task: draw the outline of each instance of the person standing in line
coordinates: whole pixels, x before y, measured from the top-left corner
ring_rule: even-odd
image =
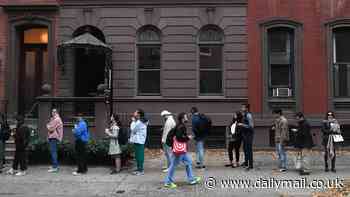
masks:
[[[147,133],[148,121],[145,117],[145,112],[141,109],[137,109],[134,113],[132,117],[132,121],[130,127],[131,133],[130,138],[130,142],[134,144],[135,156],[137,165],[137,169],[133,172],[133,174],[139,176],[144,175],[144,145],[146,141]]]
[[[72,174],[75,176],[86,174],[88,170],[87,165],[86,151],[88,140],[89,142],[90,135],[88,130],[88,126],[85,120],[83,119],[82,114],[78,114],[77,121],[77,122],[74,126],[73,132],[75,139],[75,146],[77,161],[77,165],[78,167],[76,172],[75,170]]]
[[[236,125],[243,127],[242,130],[243,146],[245,158],[245,162],[241,165],[248,171],[252,169],[253,169],[253,147],[252,149],[253,144],[254,130],[254,126],[253,117],[250,111],[250,105],[247,103],[241,105],[241,112],[243,115],[243,123],[239,123]]]
[[[57,150],[57,146],[58,142],[62,141],[63,137],[63,123],[61,119],[57,110],[58,109],[52,109],[51,116],[51,117],[47,125],[46,124],[48,131],[48,139],[50,151],[52,165],[49,169],[48,172],[53,173],[58,172],[58,165]]]
[[[179,154],[177,153],[173,152],[171,160],[171,162],[165,181],[164,187],[168,188],[173,189],[177,188],[177,186],[174,182],[174,179],[173,179],[177,165],[181,162],[186,166],[186,172],[188,181],[190,185],[194,185],[199,183],[202,179],[200,177],[196,177],[193,175],[192,166],[192,162],[191,157],[187,154],[187,150],[183,150],[183,152]],[[176,140],[181,143],[186,143],[193,137],[188,135],[187,136],[186,126],[185,124],[188,120],[186,113],[183,112],[178,115],[178,123],[176,127],[176,131],[174,133],[173,139]],[[173,146],[173,150],[174,152],[174,147]]]
[[[279,171],[284,173],[287,169],[287,156],[285,148],[286,145],[289,140],[289,134],[288,121],[283,115],[283,113],[281,109],[276,109],[272,111],[275,119],[274,121],[274,125],[271,129],[275,131],[275,138],[276,152],[278,156],[279,162]]]
[[[310,156],[312,147],[314,146],[313,141],[311,133],[311,127],[307,120],[305,118],[303,113],[302,112],[298,112],[295,116],[296,120],[298,121],[298,125],[296,131],[295,130],[296,134],[295,146],[298,150],[297,157],[300,162],[300,167],[299,171],[300,175],[309,175],[311,172],[311,163],[310,165],[311,160]]]
[[[242,128],[237,125],[238,123],[242,123],[243,119],[242,113],[241,112],[237,112],[233,114],[233,118],[231,123],[228,128],[226,133],[226,137],[228,141],[228,152],[230,163],[225,165],[225,167],[233,167],[231,168],[239,167],[240,148],[241,146],[242,140],[241,129]],[[233,148],[235,151],[235,163],[233,163]]]
[[[165,119],[165,121],[163,129],[162,138],[161,140],[162,146],[166,161],[166,165],[167,166],[163,167],[163,172],[167,172],[170,166],[171,160],[171,156],[172,152],[171,147],[169,147],[166,143],[166,139],[169,132],[172,129],[176,126],[176,121],[175,121],[173,116],[169,111],[165,110],[161,112],[161,116]]]
[[[2,173],[3,166],[5,162],[5,151],[6,141],[9,139],[10,135],[10,129],[6,119],[5,115],[1,113],[0,131],[0,173]]]
[[[209,121],[207,117],[205,117],[202,113],[201,115],[196,107],[192,107],[191,109],[192,119],[192,131],[194,135],[195,144],[196,150],[196,168],[200,169],[204,169],[205,168],[204,161],[205,149],[204,151],[205,139],[207,138],[209,131],[210,128],[208,128]]]
[[[340,125],[336,119],[334,114],[332,111],[328,111],[330,112],[327,112],[326,116],[322,123],[322,134],[323,132],[322,144],[324,147],[324,156],[325,168],[325,172],[329,172],[328,164],[328,160],[332,161],[331,162],[331,171],[335,173],[336,171],[335,167],[336,157],[336,144],[334,144],[333,134],[341,134],[340,129]]]
[[[111,121],[109,129],[107,128],[105,131],[106,135],[110,138],[109,149],[109,153],[108,153],[112,158],[114,161],[115,168],[112,170],[110,174],[116,174],[120,172],[121,170],[121,151],[120,146],[118,141],[119,133],[119,132],[122,127],[122,125],[118,115],[114,114],[113,113],[109,121]]]
[[[20,115],[19,114],[16,118],[16,130],[14,134],[15,144],[16,149],[13,163],[12,168],[7,171],[7,174],[13,175],[14,174],[17,176],[22,176],[26,175],[27,167],[27,155],[26,150],[29,143],[30,134],[30,130],[24,123],[24,117]],[[17,172],[18,168],[18,164],[20,167],[20,171]]]

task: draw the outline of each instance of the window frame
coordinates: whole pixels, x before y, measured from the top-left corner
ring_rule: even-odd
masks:
[[[277,108],[281,108],[292,111],[301,111],[302,102],[301,97],[302,99],[303,94],[301,90],[303,74],[302,70],[303,66],[302,52],[303,42],[303,25],[298,22],[281,18],[275,18],[260,22],[261,38],[261,50],[262,72],[262,82],[263,95],[262,100],[264,113],[270,113],[272,109]],[[294,32],[294,56],[293,60],[294,68],[292,73],[293,77],[294,87],[292,91],[293,97],[270,97],[269,92],[270,67],[269,62],[268,35],[268,31],[273,28],[277,28],[278,27],[283,27],[292,29]]]
[[[135,55],[136,61],[136,95],[139,96],[161,96],[162,94],[162,46],[161,42],[162,38],[161,32],[157,27],[146,25],[148,26],[141,27],[138,32],[137,35],[136,50],[135,51],[136,57]],[[139,49],[143,47],[148,48],[156,47],[159,48],[159,55],[160,53],[159,62],[159,68],[155,69],[140,69],[139,60]],[[139,80],[140,72],[151,72],[153,71],[159,71],[159,93],[145,93],[140,91],[140,85],[139,87],[140,78]],[[159,37],[159,41],[148,41],[140,40],[140,34],[145,31],[149,31],[147,30],[151,30],[157,33]]]
[[[198,54],[197,52],[198,64],[198,74],[197,76],[198,80],[197,84],[198,84],[198,91],[199,96],[223,96],[224,94],[225,87],[224,70],[225,59],[224,58],[224,33],[222,29],[221,28],[214,25],[208,25],[203,27],[202,27],[198,34],[197,39],[197,46]],[[201,71],[212,71],[214,72],[221,71],[221,88],[220,92],[214,93],[202,93],[201,90]],[[202,47],[220,47],[221,53],[221,62],[220,69],[218,68],[201,68],[200,53],[201,46]],[[217,31],[220,35],[218,36],[221,36],[221,40],[217,40],[213,41],[206,40],[204,41],[200,40],[202,33],[206,31],[207,30],[213,30]]]
[[[338,96],[336,95],[336,91],[337,89],[339,93],[340,91],[340,87],[336,88],[336,84],[339,84],[339,82],[335,82],[339,80],[339,78],[336,79],[335,74],[336,69],[335,68],[337,65],[339,70],[340,68],[340,66],[345,67],[349,67],[350,70],[350,61],[348,62],[339,61],[338,63],[336,60],[337,53],[336,46],[336,35],[335,31],[338,29],[343,28],[348,28],[350,31],[350,25],[346,26],[346,25],[344,26],[340,26],[333,28],[332,29],[332,34],[331,38],[332,46],[331,44],[332,50],[332,57],[331,72],[330,72],[332,76],[332,94],[334,98],[345,99],[349,98],[350,100],[350,91],[346,93],[349,95],[345,96]],[[350,36],[350,32],[349,30],[349,34]],[[348,87],[347,87],[348,89],[350,88]],[[339,77],[339,72],[338,75]]]

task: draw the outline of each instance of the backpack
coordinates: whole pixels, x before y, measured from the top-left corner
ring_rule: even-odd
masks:
[[[200,114],[199,117],[200,117],[199,132],[209,132],[212,126],[212,122],[210,118],[204,114]],[[206,136],[209,133],[205,133]]]
[[[118,144],[120,145],[124,145],[128,143],[129,135],[129,130],[126,128],[120,128],[118,136]]]
[[[166,145],[170,147],[174,146],[173,145],[173,139],[175,135],[176,131],[176,128],[177,126],[173,128],[168,132],[166,139]]]

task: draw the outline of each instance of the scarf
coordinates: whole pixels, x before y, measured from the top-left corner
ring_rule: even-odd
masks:
[[[335,155],[334,150],[334,145],[333,136],[331,135],[329,135],[327,145],[326,150],[329,156],[330,161],[331,160],[333,159]]]

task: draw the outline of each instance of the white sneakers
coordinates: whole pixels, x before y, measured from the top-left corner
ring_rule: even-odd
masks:
[[[58,168],[56,168],[50,167],[48,171],[48,173],[57,173],[59,171]]]
[[[167,168],[162,170],[163,173],[167,173],[169,169]]]
[[[20,171],[16,172],[13,168],[11,168],[5,173],[9,175],[21,176],[25,176],[27,174],[26,171]]]

